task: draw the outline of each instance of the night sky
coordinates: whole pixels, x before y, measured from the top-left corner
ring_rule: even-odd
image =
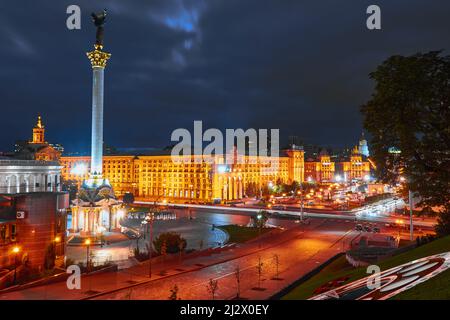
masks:
[[[45,122],[48,142],[63,144],[68,152],[89,150],[91,123],[91,66],[84,52],[91,51],[95,38],[95,29],[89,16],[91,12],[108,8],[104,50],[113,53],[105,72],[105,144],[121,147],[163,147],[170,144],[170,133],[180,127],[192,130],[194,120],[203,120],[205,128],[280,128],[283,142],[287,142],[287,135],[297,135],[307,143],[336,146],[355,145],[362,131],[362,121],[359,106],[369,99],[373,86],[367,74],[392,54],[408,54],[443,49],[449,55],[450,4],[448,0],[437,1],[361,0],[350,1],[226,0],[183,1],[179,0],[113,1],[18,0],[0,2],[0,90],[1,116],[0,151],[10,151],[17,139],[29,139],[37,114],[41,113]],[[366,7],[375,3],[382,8],[382,31],[369,31],[366,27]],[[81,30],[70,31],[66,27],[66,7],[71,4],[79,4],[83,15]]]

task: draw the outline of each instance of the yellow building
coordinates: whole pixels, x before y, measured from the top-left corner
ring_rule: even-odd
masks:
[[[357,180],[363,180],[366,176],[370,176],[370,162],[363,159],[363,157],[359,150],[357,146],[355,146],[351,153],[350,158],[346,161],[341,161],[340,166],[346,181]]]
[[[45,127],[42,119],[40,115],[38,115],[36,124],[33,128],[32,133],[32,139],[28,141],[21,141],[16,143],[15,150],[16,154],[23,159],[37,160],[44,161],[57,161],[62,154],[47,142],[45,140]]]
[[[331,183],[335,176],[335,163],[331,161],[330,156],[325,152],[321,152],[318,160],[309,160],[305,162],[305,176],[307,180],[309,180],[321,183]]]
[[[127,192],[135,193],[138,186],[137,182],[138,178],[135,174],[135,160],[137,157],[131,155],[129,156],[107,156],[103,157],[103,177],[109,180],[114,189],[116,195],[120,196]],[[67,181],[76,181],[80,185],[85,180],[89,179],[90,165],[90,157],[86,156],[87,157],[61,157],[60,161],[63,166],[62,173],[63,179]]]
[[[120,156],[103,156],[103,177],[109,181],[118,197],[127,192],[132,192],[138,199],[157,200],[165,199],[172,202],[207,202],[243,199],[248,183],[254,183],[261,188],[272,182],[280,181],[284,183],[301,182],[304,176],[304,151],[297,148],[286,151],[281,157],[235,156],[231,164],[225,164],[222,156],[203,157],[199,156],[179,156],[174,162],[171,154],[136,156],[132,155]],[[66,181],[76,181],[80,183],[88,177],[90,161],[90,157],[61,157],[61,164],[63,165],[62,176]]]

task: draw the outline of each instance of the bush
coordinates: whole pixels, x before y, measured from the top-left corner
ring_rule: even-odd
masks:
[[[438,219],[438,223],[435,228],[436,233],[440,236],[450,235],[450,206],[446,206],[445,210],[441,212],[440,213]]]
[[[123,199],[123,203],[124,203],[129,205],[134,203],[135,199],[133,194],[129,192],[128,192],[124,194]]]
[[[266,223],[267,222],[269,217],[269,213],[267,211],[263,210],[260,210],[256,215],[252,216],[253,226],[257,228],[264,228]]]
[[[177,233],[173,232],[164,232],[166,233],[161,233],[153,242],[156,251],[160,254],[161,254],[161,249],[164,243],[166,247],[166,253],[176,253],[180,251],[180,247],[183,251],[186,247],[187,243],[185,239],[181,237],[181,235]]]

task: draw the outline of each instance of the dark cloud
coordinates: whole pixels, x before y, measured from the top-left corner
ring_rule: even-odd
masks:
[[[280,128],[282,137],[296,134],[308,142],[329,145],[346,145],[354,143],[362,130],[359,106],[369,98],[373,86],[367,74],[390,55],[442,49],[447,50],[450,21],[447,17],[450,7],[449,1],[376,1],[382,9],[383,31],[368,31],[365,27],[366,9],[373,1],[297,1],[225,0],[184,1],[178,0],[136,1],[80,1],[22,0],[23,6],[11,1],[0,3],[0,86],[2,129],[0,144],[2,150],[10,149],[14,140],[28,138],[37,112],[42,113],[47,124],[49,141],[63,143],[68,150],[90,149],[91,70],[84,52],[91,50],[95,32],[89,17],[90,11],[108,8],[109,14],[105,32],[105,49],[113,54],[106,71],[105,96],[105,143],[117,146],[163,146],[169,144],[171,131],[179,127],[192,128],[193,120],[204,120],[204,127],[233,128]],[[67,5],[79,4],[83,12],[82,30],[68,31],[65,26]]]

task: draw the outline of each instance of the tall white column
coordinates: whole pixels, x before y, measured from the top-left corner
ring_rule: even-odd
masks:
[[[104,71],[107,61],[111,55],[103,51],[102,52],[103,46],[99,44],[94,44],[94,51],[86,53],[91,63],[93,71],[92,103],[92,124],[91,147],[91,176],[102,176],[102,171],[103,140],[103,114],[104,92]]]
[[[92,125],[91,148],[91,174],[93,175],[102,176],[102,166],[103,144],[103,101],[104,79],[104,67],[93,67],[93,85],[92,108]]]

